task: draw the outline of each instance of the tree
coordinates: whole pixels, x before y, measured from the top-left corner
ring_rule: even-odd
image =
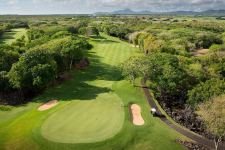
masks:
[[[9,92],[12,88],[12,86],[9,82],[8,75],[7,77],[7,72],[5,71],[0,71],[0,92]]]
[[[25,46],[25,37],[24,34],[21,38],[17,39],[16,40],[16,41],[12,43],[12,46],[17,46],[21,47]]]
[[[153,36],[151,34],[145,33],[140,33],[142,34],[138,37],[138,41],[139,49],[140,51],[144,52],[144,46],[145,42],[144,44],[145,38],[146,40],[149,36]]]
[[[201,118],[203,121],[204,122],[206,131],[214,136],[214,141],[216,150],[218,149],[219,144],[224,136],[225,136],[225,95],[222,96],[213,98],[211,100],[204,102],[206,103],[201,103],[198,105],[198,109],[197,113]]]
[[[210,98],[221,95],[221,94],[225,93],[225,81],[217,78],[212,78],[212,79],[205,81],[207,82],[202,82],[197,85],[191,90],[188,91],[188,95],[189,97],[187,101],[187,104],[192,106],[194,107],[199,103],[203,102],[204,101],[208,101]]]
[[[132,40],[134,46],[138,45],[138,40],[139,36],[143,33],[139,33],[135,34]]]
[[[19,60],[19,56],[20,56],[18,52],[16,52],[12,46],[4,45],[0,45],[0,71],[6,71],[8,72],[11,68],[13,63],[15,63]]]
[[[86,31],[85,35],[89,40],[90,38],[93,33],[93,31],[89,26]]]
[[[70,60],[70,69],[72,69],[73,62],[75,59],[75,62],[81,60],[83,56],[83,50],[91,49],[92,48],[88,42],[87,42],[86,38],[72,38],[70,39],[69,39],[63,43],[63,45],[62,49],[60,53],[62,57],[67,58],[71,59]]]
[[[67,31],[60,31],[56,33],[51,37],[53,39],[67,37],[65,36],[69,36],[72,34]]]
[[[138,34],[138,33],[145,33],[144,31],[138,32],[138,31],[134,32],[129,35],[129,38],[128,38],[129,40],[132,41],[136,34]],[[137,37],[136,37],[137,38]],[[137,42],[138,42],[138,41]],[[137,44],[138,44],[138,43]]]
[[[179,66],[179,61],[177,57],[173,55],[164,53],[149,53],[146,57],[140,68],[142,73],[141,73],[143,78],[148,79],[157,86],[157,90],[162,94],[177,94],[178,90],[178,88],[182,88],[184,83],[183,84],[185,74],[186,72],[180,69]]]
[[[9,23],[5,25],[6,31],[10,31],[13,27],[12,24]]]
[[[211,51],[217,56],[216,52],[221,50],[222,49],[221,45],[215,44],[216,45],[212,45],[209,49]]]
[[[77,31],[81,34],[84,35],[86,33],[87,29],[86,27],[82,27],[84,28],[81,28]]]
[[[144,53],[147,54],[150,52],[156,52],[155,48],[157,44],[156,37],[152,36],[154,35],[149,35],[148,38],[144,39]]]
[[[110,31],[109,27],[105,26],[103,30],[104,33],[108,35],[111,33],[108,31]]]
[[[143,55],[134,55],[130,57],[126,60],[125,61],[125,62],[121,64],[122,75],[126,78],[125,79],[132,81],[132,85],[134,86],[135,79],[139,77],[140,77],[140,72],[141,74],[140,69],[141,65],[140,61],[143,59]]]
[[[99,36],[99,30],[95,27],[91,27],[92,33],[96,35],[97,36]]]
[[[13,65],[8,75],[10,83],[12,84],[14,88],[25,89],[39,89],[43,87],[53,80],[55,75],[57,74],[57,67],[56,62],[55,62],[51,52],[50,52],[46,49],[36,48],[38,49],[33,49],[26,52],[22,54],[17,63],[13,64]]]

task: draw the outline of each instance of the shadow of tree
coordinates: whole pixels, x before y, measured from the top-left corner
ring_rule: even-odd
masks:
[[[102,87],[97,87],[86,83],[81,81],[79,82],[80,81],[76,82],[72,81],[71,82],[67,82],[63,84],[56,86],[52,88],[47,89],[44,94],[39,97],[35,99],[35,102],[41,103],[44,102],[51,100],[56,99],[56,100],[69,101],[77,99],[82,100],[92,100],[97,97],[100,93],[107,93],[111,91],[111,89],[110,88]],[[42,98],[45,97],[44,99]],[[89,94],[86,94],[87,93]]]
[[[4,44],[8,42],[6,41],[9,39],[17,39],[13,36],[17,33],[15,32],[19,32],[17,31],[13,31],[11,32],[7,32],[2,36],[0,40],[0,44]]]
[[[91,36],[92,39],[107,39],[105,37],[99,36]]]
[[[114,81],[121,79],[121,72],[119,68],[120,67],[115,66],[102,62],[103,58],[103,57],[97,55],[96,52],[92,51],[87,51],[85,55],[86,56],[88,57],[91,63],[86,69],[87,70],[82,70],[69,73],[67,74],[74,74],[75,78],[72,80],[68,82],[53,87],[46,90],[43,95],[34,99],[34,102],[44,102],[55,99],[65,101],[69,101],[77,99],[82,100],[92,100],[96,98],[99,94],[103,93],[107,93],[113,90],[110,89],[112,88],[93,86],[95,85],[91,83],[93,83],[97,80]]]

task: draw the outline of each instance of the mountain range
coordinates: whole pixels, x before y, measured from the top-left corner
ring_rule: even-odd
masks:
[[[224,16],[225,14],[225,10],[209,10],[200,12],[188,11],[182,11],[166,12],[153,12],[146,10],[136,12],[131,10],[132,9],[123,9],[125,10],[121,10],[110,12],[97,12],[93,14],[97,15],[102,14],[102,15],[109,14],[129,14],[127,15],[136,14],[165,14],[182,15],[203,15],[220,16]]]

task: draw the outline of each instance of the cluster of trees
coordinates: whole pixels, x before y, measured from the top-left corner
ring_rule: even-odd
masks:
[[[225,50],[225,46],[224,45],[220,46],[218,46],[218,44],[223,44],[223,36],[205,32],[193,31],[189,29],[175,29],[167,31],[162,30],[160,31],[153,29],[147,29],[147,30],[140,32],[135,32],[136,34],[130,38],[135,46],[137,45],[139,46],[139,50],[146,54],[150,52],[162,52],[190,57],[190,53],[203,48],[207,49],[211,47],[213,44],[217,44],[217,48],[216,46],[212,47],[212,49],[221,50]]]
[[[159,96],[172,96],[181,97],[175,101],[181,102],[189,108],[190,108],[194,111],[200,116],[202,121],[205,125],[205,130],[213,135],[216,148],[218,147],[218,143],[221,141],[225,134],[225,113],[224,96],[220,97],[225,94],[225,81],[224,79],[225,75],[224,73],[225,59],[224,55],[219,55],[213,52],[200,57],[187,57],[165,53],[157,52],[151,52],[145,55],[134,55],[128,58],[121,66],[122,74],[125,78],[129,80],[134,84],[135,79],[141,77],[143,81],[148,81],[149,86],[153,89],[154,95]]]
[[[122,75],[129,80],[132,80],[134,86],[134,80],[137,78],[141,77],[145,81],[150,80],[151,82],[152,87],[153,87],[158,90],[159,93],[163,95],[168,94],[177,94],[183,90],[184,88],[186,80],[185,76],[187,76],[188,75],[184,73],[184,71],[180,66],[178,57],[174,55],[163,53],[156,53],[152,52],[147,55],[136,55],[132,56],[125,61],[121,66],[122,71]]]
[[[71,69],[75,64],[83,58],[83,51],[87,50],[92,48],[92,45],[88,42],[87,38],[81,37],[76,35],[76,28],[69,26],[64,27],[59,25],[55,26],[47,27],[39,27],[35,26],[31,26],[30,25],[31,29],[27,31],[28,40],[25,40],[25,35],[18,39],[10,45],[0,45],[0,92],[9,92],[13,89],[30,90],[38,90],[44,87],[54,80],[55,76],[60,72]]]
[[[65,70],[72,69],[72,67],[75,63],[83,58],[83,51],[92,48],[85,38],[73,37],[66,37],[68,38],[53,41],[44,45],[30,49],[20,55],[16,50],[1,49],[1,63],[0,78],[2,79],[0,84],[1,92],[10,92],[11,88],[31,90],[40,89],[44,87],[53,80],[56,75],[60,72]],[[54,44],[51,48],[47,47]]]
[[[214,142],[217,149],[218,144],[225,135],[225,128],[224,124],[225,118],[225,112],[223,111],[225,108],[221,95],[225,94],[225,67],[225,58],[224,53],[225,47],[224,28],[218,24],[185,22],[166,26],[166,23],[164,24],[151,25],[143,30],[136,31],[129,35],[129,41],[133,43],[133,45],[138,46],[140,51],[144,54],[140,55],[134,55],[129,58],[121,65],[122,75],[134,84],[134,79],[141,77],[143,81],[148,81],[149,86],[153,89],[154,95],[163,97],[164,96],[173,96],[180,97],[177,101],[190,108],[200,116],[205,125],[205,130],[214,135]],[[209,49],[209,53],[199,57],[193,57],[191,53],[202,48]]]
[[[154,88],[158,91],[157,95],[179,95],[185,92],[189,98],[186,100],[186,104],[191,105],[194,109],[197,105],[197,104],[209,99],[214,96],[218,96],[225,93],[225,83],[224,79],[225,75],[224,65],[225,61],[225,57],[211,53],[205,55],[201,57],[192,57],[190,58],[182,56],[165,53],[156,52],[152,52],[145,55],[136,55],[132,56],[125,61],[121,66],[123,76],[133,82],[133,85],[136,78],[141,77],[145,80],[149,80],[152,88]]]
[[[83,27],[79,28],[78,32],[83,35],[85,35],[89,40],[92,34],[93,35],[99,36],[99,30],[94,26],[90,26],[88,27]]]

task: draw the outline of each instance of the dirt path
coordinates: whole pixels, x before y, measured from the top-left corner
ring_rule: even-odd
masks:
[[[149,89],[146,84],[141,81],[141,85],[144,93],[148,101],[148,102],[151,107],[151,108],[155,108],[157,113],[157,116],[166,124],[173,129],[185,136],[195,141],[208,147],[213,148],[215,147],[214,142],[206,139],[202,137],[196,135],[181,128],[174,124],[165,117],[160,110],[156,104],[149,90]],[[221,144],[218,149],[219,150],[225,150],[225,146],[221,146]]]
[[[203,49],[199,50],[195,51],[197,52],[192,52],[193,55],[197,57],[200,56],[202,56],[209,52],[209,49]]]
[[[129,105],[130,114],[130,118],[131,122],[135,125],[143,125],[144,123],[144,121],[141,115],[141,108],[136,104],[133,104]]]

